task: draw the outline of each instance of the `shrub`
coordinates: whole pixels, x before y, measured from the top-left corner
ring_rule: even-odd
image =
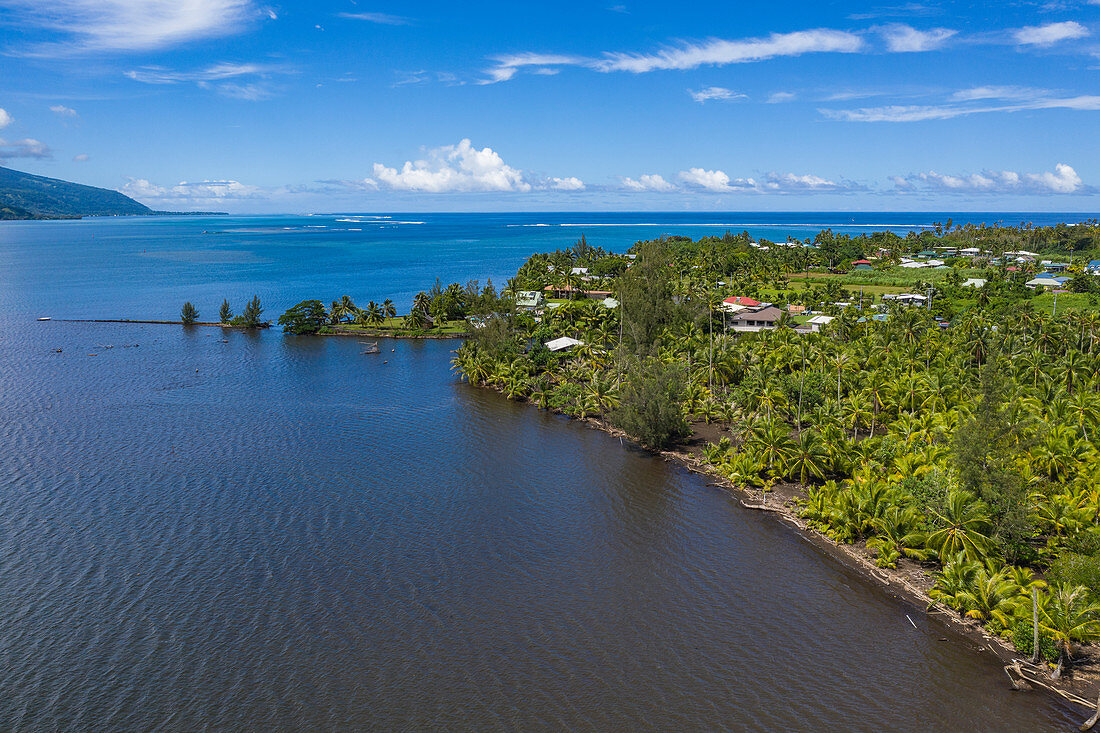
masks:
[[[579,402],[582,397],[582,390],[580,385],[572,383],[566,383],[560,385],[553,390],[548,402],[550,407],[558,409],[567,414],[574,414],[579,413]]]
[[[1021,619],[1013,626],[1011,636],[1014,647],[1022,655],[1030,658],[1034,651],[1034,627],[1031,619]],[[1053,640],[1040,629],[1040,653],[1043,658],[1052,662],[1058,660],[1059,652]]]
[[[1100,555],[1084,555],[1067,552],[1059,556],[1052,564],[1047,574],[1048,581],[1051,585],[1064,584],[1072,586],[1084,586],[1089,589],[1089,597],[1095,600],[1100,600]]]

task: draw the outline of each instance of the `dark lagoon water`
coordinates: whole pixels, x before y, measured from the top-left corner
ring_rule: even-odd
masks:
[[[170,317],[187,297],[212,314],[225,295],[236,301],[258,292],[273,315],[306,296],[406,299],[438,272],[448,279],[508,275],[529,252],[569,242],[568,227],[508,227],[511,221],[434,216],[375,232],[315,234],[304,226],[336,227],[335,218],[110,220],[0,225],[0,730],[797,730],[1063,730],[1084,716],[1041,696],[1011,693],[1000,667],[926,619],[840,568],[791,532],[694,476],[603,434],[456,382],[449,372],[450,342],[384,342],[383,355],[365,356],[355,339],[300,338],[170,326],[36,322],[34,317]],[[621,249],[649,229],[607,226],[606,244]],[[657,230],[682,231],[675,220]]]

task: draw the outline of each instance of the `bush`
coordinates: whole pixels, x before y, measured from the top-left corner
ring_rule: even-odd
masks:
[[[807,371],[803,375],[796,373],[782,375],[779,382],[787,398],[789,404],[796,409],[799,402],[800,387],[801,387],[803,416],[819,405],[824,404],[826,395],[831,393],[835,394],[835,381],[823,373]]]
[[[1052,586],[1058,584],[1067,584],[1071,586],[1083,586],[1089,589],[1089,597],[1095,600],[1100,600],[1100,555],[1084,555],[1067,552],[1059,556],[1052,564],[1047,574],[1048,581]]]
[[[1020,619],[1012,628],[1012,642],[1017,651],[1023,656],[1030,658],[1034,651],[1034,627],[1031,619]],[[1056,661],[1059,657],[1059,652],[1052,639],[1040,630],[1040,653],[1042,658],[1052,662]]]
[[[567,414],[573,415],[579,413],[579,405],[582,395],[582,390],[580,385],[572,383],[564,383],[555,388],[550,396],[548,403],[550,407],[558,409]]]
[[[545,370],[548,365],[554,360],[554,355],[542,342],[536,342],[531,348],[528,355],[534,365],[541,370]]]

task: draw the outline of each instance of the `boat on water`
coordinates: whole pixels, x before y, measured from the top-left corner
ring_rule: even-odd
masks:
[[[36,320],[41,321],[50,321],[51,319],[51,317],[40,317]]]

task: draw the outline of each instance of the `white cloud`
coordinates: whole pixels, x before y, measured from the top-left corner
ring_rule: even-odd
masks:
[[[553,177],[549,179],[551,189],[563,191],[581,191],[585,189],[585,185],[583,181],[576,177],[559,178]]]
[[[863,50],[865,41],[859,36],[849,32],[826,29],[815,29],[788,33],[773,33],[764,38],[733,40],[712,39],[699,44],[690,44],[649,54],[629,53],[607,53],[593,67],[601,71],[622,71],[641,73],[658,70],[686,70],[708,65],[719,66],[737,63],[757,62],[779,57],[825,52],[852,53]]]
[[[801,174],[770,172],[759,178],[754,177],[731,179],[729,175],[720,170],[708,170],[700,168],[693,168],[679,173],[679,178],[691,187],[696,187],[710,192],[723,193],[742,191],[749,191],[761,194],[774,194],[841,193],[866,190],[864,186],[850,182],[840,182],[811,174]]]
[[[87,154],[78,154],[73,157],[73,162],[86,162],[90,160],[90,156]]]
[[[726,173],[720,170],[708,170],[701,168],[693,168],[678,173],[678,177],[688,185],[700,188],[712,192],[729,192],[756,188],[757,182],[753,179],[731,179]]]
[[[928,191],[973,194],[1068,194],[1084,192],[1082,179],[1070,165],[1059,163],[1052,172],[1032,173],[1020,173],[1012,171],[988,171],[965,175],[945,175],[931,171],[892,179],[901,191]]]
[[[487,70],[488,77],[481,84],[491,84],[513,79],[520,70],[528,67],[549,68],[564,66],[584,67],[602,72],[622,71],[640,73],[661,70],[685,70],[705,66],[721,66],[737,63],[757,62],[779,57],[825,52],[854,53],[863,50],[865,46],[863,39],[854,33],[827,29],[815,29],[788,33],[773,33],[766,37],[737,40],[710,39],[704,42],[665,49],[651,54],[607,52],[599,58],[554,54],[524,53],[493,57],[495,66]]]
[[[505,164],[500,155],[488,147],[478,150],[473,147],[469,139],[464,139],[457,144],[431,149],[426,160],[406,161],[400,170],[376,162],[373,167],[373,176],[364,181],[370,185],[401,191],[418,191],[430,193],[502,191],[528,192],[533,187],[525,181],[522,172]]]
[[[399,16],[375,12],[363,12],[359,13],[341,12],[337,17],[348,19],[365,21],[370,23],[395,26],[408,25],[412,23],[411,19]]]
[[[159,85],[177,84],[187,82],[217,81],[245,76],[284,73],[288,70],[284,67],[266,64],[221,62],[202,69],[186,71],[173,70],[158,66],[148,66],[124,72],[125,76],[135,81],[148,84]]]
[[[796,94],[789,92],[779,91],[781,92],[774,92],[767,98],[766,103],[771,104],[775,104],[791,102],[796,99]]]
[[[956,30],[944,28],[936,28],[926,31],[918,30],[908,25],[899,23],[883,26],[877,29],[882,35],[889,51],[898,53],[911,52],[923,52],[937,49],[943,46],[946,41],[957,34]]]
[[[248,101],[260,101],[272,98],[276,94],[268,85],[261,83],[250,83],[244,84],[227,82],[213,85],[202,83],[198,85],[203,88],[212,88],[220,95],[231,98]]]
[[[207,180],[195,182],[184,181],[172,186],[159,186],[146,179],[130,178],[127,184],[122,188],[122,192],[134,198],[184,202],[195,201],[216,201],[234,199],[246,199],[263,197],[265,193],[260,187],[244,184],[234,180]]]
[[[1061,22],[1045,24],[1040,26],[1029,26],[1021,28],[1012,35],[1017,42],[1023,45],[1050,46],[1062,41],[1082,38],[1090,35],[1089,30],[1079,23],[1072,21]]]
[[[621,179],[624,188],[634,191],[640,191],[667,192],[675,190],[675,186],[657,174],[645,174],[636,179],[625,177]]]
[[[9,113],[4,109],[0,107],[0,129],[6,127],[12,123],[13,119]]]
[[[76,118],[78,115],[74,109],[59,104],[49,107],[50,111],[62,117]]]
[[[1068,97],[1055,95],[1054,91],[1019,87],[980,87],[956,92],[950,102],[940,105],[897,105],[839,110],[823,108],[817,111],[829,119],[854,122],[915,122],[933,120],[943,120],[976,114],[1057,109],[1085,111],[1100,111],[1100,96],[1082,95]],[[985,104],[968,104],[975,101],[984,101]]]
[[[734,92],[732,90],[722,87],[712,86],[695,91],[689,89],[688,92],[694,101],[700,103],[704,103],[708,101],[728,101],[749,98],[745,94]]]
[[[155,85],[173,85],[183,83],[195,83],[199,88],[214,91],[222,96],[249,101],[260,101],[275,96],[275,91],[267,79],[272,75],[293,73],[293,69],[283,66],[271,64],[221,62],[204,68],[191,70],[175,70],[157,66],[147,66],[124,72],[124,76],[141,83]],[[257,77],[255,81],[244,81],[244,77]]]
[[[994,85],[976,87],[957,91],[951,95],[952,99],[960,101],[969,101],[995,99],[1000,100],[1030,100],[1047,97],[1053,93],[1047,90],[1018,86],[998,86]]]
[[[70,53],[83,50],[104,51],[129,51],[158,49],[197,39],[224,36],[238,31],[250,18],[258,14],[252,6],[251,0],[49,0],[6,0],[5,4],[17,12],[24,23],[66,33],[72,37],[72,41],[37,48],[34,52],[42,55]]]
[[[52,157],[52,152],[48,146],[40,141],[30,138],[26,138],[18,140],[7,140],[0,138],[0,160],[5,160],[17,158],[48,159]]]
[[[783,174],[771,172],[765,178],[761,185],[766,190],[781,192],[802,192],[851,190],[857,187],[852,184],[844,184],[818,176],[810,174],[803,175],[788,173]]]
[[[590,60],[580,57],[556,54],[521,53],[508,55],[493,57],[496,66],[486,71],[490,78],[482,80],[480,84],[491,84],[510,80],[522,69],[533,66],[537,69],[551,68],[557,66],[583,66],[591,64]]]

